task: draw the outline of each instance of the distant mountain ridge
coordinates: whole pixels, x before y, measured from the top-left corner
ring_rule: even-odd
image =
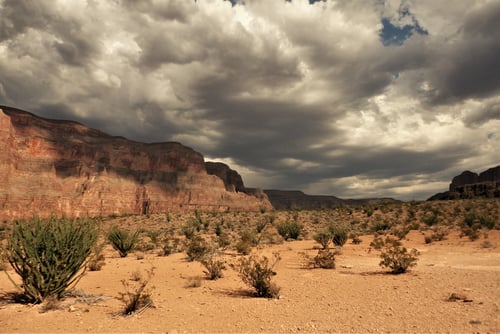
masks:
[[[453,178],[448,191],[436,194],[430,197],[428,200],[444,200],[461,199],[484,198],[500,198],[500,165],[490,168],[478,174],[470,171],[465,171]]]
[[[294,209],[325,209],[344,206],[374,204],[393,203],[401,202],[391,198],[376,198],[354,199],[342,199],[335,196],[321,195],[310,195],[306,194],[301,191],[269,190],[265,189],[264,192],[275,209],[281,210]]]

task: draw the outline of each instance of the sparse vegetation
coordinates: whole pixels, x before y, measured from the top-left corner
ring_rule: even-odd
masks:
[[[114,226],[109,232],[107,238],[111,243],[114,249],[119,252],[120,257],[126,257],[134,248],[139,239],[139,233],[138,231],[131,233],[127,231]]]
[[[216,280],[223,277],[223,271],[226,267],[225,266],[225,261],[219,258],[217,255],[213,253],[209,255],[200,260],[201,264],[207,269],[203,272],[208,276],[206,277],[211,280]]]
[[[254,289],[258,297],[273,298],[278,298],[280,289],[278,286],[271,281],[272,277],[277,274],[275,273],[274,268],[280,259],[279,254],[275,254],[272,260],[264,256],[262,257],[254,256],[245,257],[240,259],[239,272],[241,278],[243,282]]]
[[[333,244],[340,247],[344,246],[344,245],[348,239],[348,232],[347,228],[343,227],[343,226],[331,224],[329,228],[329,231],[331,235]]]
[[[94,245],[90,259],[88,263],[88,267],[90,271],[97,271],[101,270],[105,263],[105,257],[103,253],[104,248],[106,244],[104,242],[97,244],[97,243]]]
[[[86,267],[87,261],[98,238],[98,231],[95,224],[89,220],[85,219],[70,220],[66,219],[60,220],[54,218],[44,221],[36,218],[30,221],[18,221],[14,223],[12,234],[9,240],[7,252],[7,257],[14,270],[21,278],[25,297],[32,302],[42,302],[49,297],[60,298],[66,289],[77,282],[82,276]]]
[[[147,277],[143,278],[141,274],[134,273],[131,279],[137,283],[133,286],[126,280],[121,280],[122,284],[126,292],[119,293],[118,299],[125,305],[121,313],[123,315],[129,315],[141,312],[147,308],[152,306],[153,302],[151,296],[151,290],[147,288],[150,281],[154,274],[154,268],[151,268],[147,273]]]
[[[105,243],[96,244],[87,260],[87,268],[93,271],[94,260],[106,262],[103,272],[88,273],[81,282],[98,298],[113,298],[121,292],[123,307],[117,300],[115,311],[121,314],[135,314],[152,305],[147,299],[153,299],[163,311],[180,316],[177,305],[187,317],[208,315],[207,308],[216,297],[238,303],[251,293],[255,296],[274,298],[282,292],[286,298],[307,298],[311,303],[318,303],[332,285],[328,280],[334,277],[337,282],[354,281],[348,296],[363,304],[363,289],[372,289],[387,279],[391,285],[382,298],[393,298],[401,293],[392,290],[392,285],[397,289],[404,289],[416,279],[423,284],[432,284],[432,279],[446,279],[439,286],[455,287],[455,292],[477,295],[480,279],[485,278],[484,290],[489,294],[480,301],[491,303],[493,272],[487,267],[466,278],[467,266],[458,272],[441,265],[439,255],[453,248],[453,254],[447,254],[449,263],[456,263],[464,250],[464,263],[471,263],[476,258],[489,267],[498,249],[498,230],[490,230],[500,213],[500,200],[491,201],[426,202],[403,203],[396,205],[372,205],[373,215],[367,218],[362,207],[265,212],[198,212],[201,222],[191,213],[173,212],[167,225],[164,213],[139,216],[121,216],[111,221],[105,221],[104,232],[114,225],[129,232],[140,228],[140,237],[130,259],[122,260],[108,244],[106,231],[100,237]],[[68,312],[92,312],[101,312],[98,305],[85,304],[66,292],[60,298],[45,298],[41,306],[33,307],[36,311],[60,309],[61,318]],[[285,242],[277,231],[281,222],[301,223],[300,242],[289,242],[278,247],[272,245]],[[143,266],[150,261],[157,265],[156,276],[161,275],[153,295],[150,288],[154,280],[142,289],[140,283],[148,279]],[[418,263],[419,253],[411,247],[421,247],[427,251],[422,258],[425,268],[405,278],[390,278],[384,274],[408,272]],[[22,299],[0,286],[5,299],[0,300],[1,308],[10,308],[9,302]],[[340,247],[332,246],[334,228],[340,230],[338,243],[344,245],[344,256],[338,256]],[[271,252],[280,249],[286,261],[279,267],[275,266]],[[437,223],[429,225],[423,221],[424,215],[437,212]],[[411,290],[408,296],[418,305],[420,301],[418,291]],[[191,226],[193,232],[188,239],[182,231],[185,226]],[[424,240],[430,243],[446,239],[450,240],[429,247],[423,246]],[[234,269],[242,279],[240,287],[232,281],[235,273]],[[176,252],[184,252],[169,258],[152,257],[154,253],[165,256]],[[444,292],[433,292],[443,302],[449,296]],[[276,326],[264,325],[262,331],[280,331]],[[329,325],[324,319],[318,318],[318,330]],[[193,314],[186,314],[186,305],[190,307],[188,298],[193,302]],[[479,330],[489,330],[486,315]],[[477,242],[468,242],[469,233],[476,233]],[[6,238],[12,224],[4,223]],[[251,313],[263,319],[262,310]],[[269,259],[265,263],[262,257],[254,254],[265,254]],[[7,246],[7,239],[0,239],[0,245]],[[137,256],[145,256],[145,261],[135,261]],[[296,331],[296,327],[286,327],[282,330]],[[379,237],[372,239],[375,226]],[[457,235],[461,232],[465,238],[457,241]],[[231,312],[225,304],[220,311]],[[349,245],[344,244],[346,231],[348,236]],[[126,286],[119,283],[122,278],[126,278]],[[224,276],[228,276],[216,282],[209,281]],[[200,290],[185,289],[203,286]],[[470,326],[468,322],[472,317],[465,319],[465,325]],[[152,253],[147,250],[156,243]],[[200,263],[188,263],[186,258]],[[201,328],[187,326],[188,330]],[[135,302],[144,298],[146,303]],[[281,291],[273,282],[280,284]],[[336,268],[342,272],[329,271]],[[250,278],[243,280],[243,274]],[[362,241],[362,246],[354,246]],[[256,329],[247,325],[246,329]],[[389,326],[383,329],[395,329]]]
[[[188,241],[186,248],[186,253],[189,261],[194,261],[203,259],[208,253],[212,251],[212,248],[204,238],[198,235],[197,235]]]
[[[331,241],[332,237],[331,233],[328,231],[319,231],[313,237],[315,241],[321,245],[322,249],[328,249],[329,245]]]
[[[306,254],[304,254],[306,261],[306,267],[309,268],[335,269],[335,252],[328,249],[319,249],[317,254],[313,257],[311,257]]]
[[[406,247],[403,247],[400,241],[388,237],[384,240],[381,240],[381,238],[373,244],[378,248],[382,249],[380,256],[381,260],[379,264],[382,267],[386,267],[390,269],[392,274],[401,274],[407,272],[411,267],[415,266],[418,259],[419,253],[416,249],[412,249],[408,251]]]
[[[287,220],[287,221],[277,224],[277,230],[279,234],[284,240],[288,240],[291,239],[296,240],[301,236],[303,229],[303,228],[302,224],[301,224],[296,221],[291,221]]]

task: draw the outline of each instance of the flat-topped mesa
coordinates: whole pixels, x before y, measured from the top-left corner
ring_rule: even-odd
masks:
[[[226,190],[224,182],[219,176],[207,174],[203,155],[177,142],[155,143],[143,143],[109,135],[76,122],[45,119],[24,111],[0,106],[0,144],[3,148],[0,152],[0,219],[9,220],[36,216],[45,217],[53,215],[80,216],[104,216],[114,214],[139,214],[198,209],[215,211],[226,210],[257,210],[271,207],[268,200]]]
[[[496,198],[500,197],[500,165],[489,169],[479,174],[469,171],[464,171],[459,175],[454,177],[449,187],[449,191],[436,194],[429,198],[429,200],[469,199],[472,198]]]

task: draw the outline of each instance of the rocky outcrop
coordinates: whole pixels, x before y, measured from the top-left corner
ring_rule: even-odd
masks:
[[[208,174],[217,176],[223,180],[225,186],[227,191],[236,192],[243,192],[245,189],[244,184],[242,178],[238,172],[232,169],[227,165],[223,163],[219,162],[205,162],[206,169]]]
[[[459,175],[453,178],[448,191],[436,194],[429,198],[429,200],[440,200],[461,199],[484,198],[500,198],[500,165],[489,169],[479,174],[469,171],[465,171]]]
[[[149,144],[132,141],[122,137],[114,137],[76,122],[45,119],[24,111],[0,106],[0,215],[0,221],[36,216],[45,217],[52,215],[81,216],[104,216],[114,214],[139,214],[197,209],[204,210],[255,210],[272,207],[266,198],[259,198],[238,192],[226,190],[225,181],[218,176],[207,173],[203,156],[190,148],[174,142]]]
[[[372,204],[384,204],[395,203],[399,201],[390,198],[378,198],[356,199],[342,199],[334,196],[316,195],[309,195],[297,190],[292,191],[276,190],[263,190],[271,203],[275,209],[283,210],[296,209],[304,209],[308,210],[333,208],[343,206],[352,206]]]

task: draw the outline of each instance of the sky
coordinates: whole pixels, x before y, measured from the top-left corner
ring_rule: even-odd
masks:
[[[452,177],[466,170],[481,172],[500,163],[500,0],[343,0],[335,1],[291,0],[86,0],[0,0],[0,103],[32,112],[42,117],[75,120],[108,133],[146,142],[177,141],[203,154],[206,160],[225,162],[242,175],[246,186],[268,189],[301,190],[309,194],[333,195],[344,198],[389,197],[405,200],[420,200],[447,189]]]

